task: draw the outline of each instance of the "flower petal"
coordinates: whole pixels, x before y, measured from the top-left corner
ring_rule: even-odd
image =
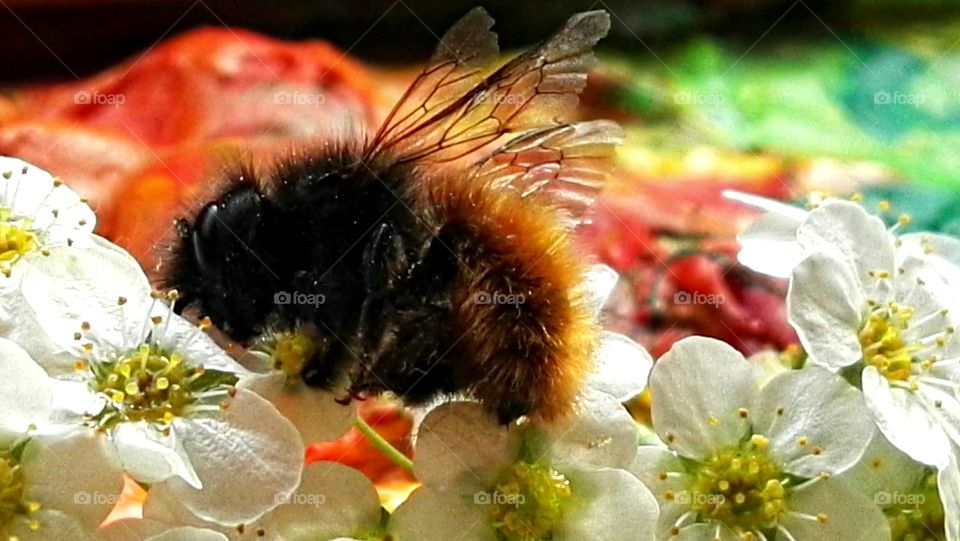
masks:
[[[80,524],[92,529],[97,527],[115,505],[123,488],[122,469],[116,452],[104,434],[90,429],[79,429],[67,433],[35,437],[26,445],[21,460],[28,498],[41,503],[43,509],[62,512],[78,520]]]
[[[601,391],[620,401],[626,401],[643,392],[648,382],[650,372],[653,366],[653,361],[649,353],[641,346],[629,338],[620,334],[606,331],[601,334],[601,341],[596,361],[596,370],[587,378],[586,387]]]
[[[877,432],[860,462],[853,468],[837,477],[853,489],[874,500],[880,492],[892,492],[908,493],[919,483],[926,473],[927,468],[914,460],[888,442],[884,435]]]
[[[419,427],[417,437],[415,467],[417,476],[425,485],[437,490],[452,490],[458,487],[466,494],[493,485],[501,468],[516,461],[520,457],[521,431],[516,425],[502,426],[479,404],[471,402],[451,402],[440,405],[429,412]]]
[[[578,400],[576,413],[550,423],[532,423],[527,427],[526,450],[532,461],[544,460],[557,470],[562,471],[570,467],[615,468],[627,468],[633,461],[637,450],[638,427],[621,402],[604,393],[589,389]]]
[[[15,521],[4,534],[18,541],[44,541],[59,540],[82,541],[97,541],[91,530],[85,527],[77,520],[65,513],[53,510],[41,510],[31,514],[31,519],[36,520],[39,527],[35,529],[30,527],[27,521]]]
[[[229,541],[229,538],[223,534],[212,530],[192,527],[178,527],[168,530],[161,534],[150,537],[146,541]]]
[[[741,247],[737,257],[741,264],[758,272],[781,278],[789,277],[791,272],[804,259],[804,253],[797,239],[797,229],[806,218],[807,212],[799,208],[774,202],[779,206],[760,216],[737,237]]]
[[[763,389],[751,413],[754,421],[754,431],[767,437],[770,441],[769,453],[784,465],[787,472],[801,477],[812,478],[824,473],[837,474],[848,469],[858,462],[868,446],[875,431],[870,412],[866,407],[861,393],[839,376],[818,368],[813,367],[781,374],[770,381]]]
[[[848,267],[835,257],[824,252],[818,252],[805,259],[793,272],[787,299],[789,319],[812,363],[831,370],[835,370],[853,364],[862,358],[862,352],[858,337],[861,321],[861,309],[867,305],[858,284]]]
[[[862,206],[854,202],[832,199],[826,201],[810,212],[805,222],[798,228],[797,237],[806,252],[810,253],[829,247],[842,254],[851,264],[857,282],[868,283],[873,280],[868,274],[871,271],[884,270],[893,275],[895,268],[894,240],[881,219],[868,213]]]
[[[890,539],[890,530],[886,519],[872,500],[850,489],[838,480],[831,479],[818,481],[801,489],[792,491],[788,497],[787,507],[793,513],[788,513],[781,518],[780,523],[797,540],[833,540],[868,541]],[[824,520],[816,520],[819,515]]]
[[[589,300],[589,304],[594,308],[594,312],[599,314],[619,279],[619,274],[609,266],[601,264],[597,264],[592,266],[585,274],[585,287]]]
[[[441,493],[431,490],[425,486],[416,490],[392,515],[388,525],[388,531],[393,541],[498,541],[499,537],[488,518],[486,507],[465,501],[457,494],[449,492]]]
[[[0,426],[19,432],[26,432],[29,426],[47,420],[51,413],[53,401],[50,381],[45,371],[22,349],[11,341],[0,338]]]
[[[677,342],[669,352],[659,359],[651,374],[653,424],[660,438],[684,457],[702,460],[712,453],[736,443],[747,433],[748,423],[737,414],[739,410],[750,406],[752,396],[757,392],[759,371],[745,360],[742,355],[727,344],[718,340],[702,337],[691,337]]]
[[[158,345],[164,350],[178,352],[195,365],[202,365],[205,369],[238,374],[245,374],[250,371],[234,360],[207,335],[197,326],[185,319],[165,309],[159,324],[155,325]]]
[[[569,475],[575,499],[565,513],[563,523],[552,537],[558,541],[580,541],[586,539],[597,541],[654,541],[656,537],[658,514],[657,500],[639,479],[620,469],[602,469],[595,471],[581,471]]]
[[[299,431],[304,442],[309,443],[330,441],[340,437],[352,428],[357,418],[357,410],[353,403],[346,405],[337,402],[337,396],[333,393],[308,387],[299,380],[294,383],[285,385],[282,391],[270,400],[273,404]]]
[[[960,448],[954,446],[950,459],[947,465],[938,471],[938,488],[945,515],[945,531],[947,541],[960,541],[960,462]]]
[[[638,450],[634,463],[628,470],[633,474],[650,489],[660,505],[660,511],[657,530],[662,536],[666,536],[682,515],[690,510],[690,506],[683,503],[683,498],[678,499],[676,495],[688,493],[688,488],[692,481],[685,473],[686,469],[681,460],[668,450],[654,446],[641,446]]]
[[[320,462],[308,466],[304,471],[302,483],[290,499],[268,514],[258,528],[263,528],[269,538],[274,535],[286,541],[307,541],[349,536],[363,537],[374,532],[380,525],[382,510],[378,494],[373,484],[359,471],[343,465],[330,462]]]
[[[145,483],[157,483],[174,476],[179,477],[196,488],[201,488],[202,484],[196,473],[184,448],[182,438],[175,427],[167,434],[145,422],[126,422],[118,425],[112,432],[113,439],[126,471],[137,481]]]
[[[36,258],[22,280],[23,295],[53,342],[68,351],[83,355],[82,342],[89,340],[100,348],[108,348],[112,351],[126,347],[135,347],[143,340],[146,329],[144,322],[149,318],[148,307],[151,302],[149,282],[137,263],[127,254],[96,245],[86,249],[52,251],[49,256]],[[90,324],[90,331],[84,333],[85,340],[77,341],[73,335],[80,330],[82,321]],[[124,305],[117,304],[120,296],[128,300]]]
[[[947,461],[950,450],[950,443],[944,431],[928,412],[919,397],[912,392],[904,389],[892,389],[885,378],[873,367],[866,367],[862,373],[862,386],[867,405],[871,409],[878,427],[891,443],[915,460],[933,466],[942,465]]]
[[[181,499],[184,505],[202,519],[228,526],[254,521],[290,496],[300,483],[303,459],[303,444],[294,426],[282,417],[270,403],[250,391],[239,389],[225,410],[205,416],[198,415],[174,420],[175,429],[204,488],[198,491],[174,477],[168,481]]]

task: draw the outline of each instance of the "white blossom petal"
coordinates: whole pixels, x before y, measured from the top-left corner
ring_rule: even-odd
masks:
[[[527,427],[526,448],[533,461],[544,460],[561,472],[570,467],[615,468],[627,468],[633,461],[637,450],[638,427],[621,402],[604,393],[590,390],[579,397],[576,414],[548,423],[532,423]]]
[[[151,484],[161,482],[173,476],[179,477],[195,488],[201,488],[202,484],[188,457],[176,425],[166,434],[156,427],[146,422],[125,422],[119,424],[112,432],[113,440],[125,469],[137,481]]]
[[[92,530],[101,522],[115,505],[123,488],[122,470],[117,455],[104,434],[90,429],[78,429],[68,433],[33,437],[24,449],[21,461],[25,484],[25,497],[30,500],[40,502],[43,509],[60,511],[78,520],[80,524]]]
[[[587,378],[585,387],[605,392],[618,401],[626,401],[643,392],[647,384],[653,364],[653,360],[648,352],[641,346],[629,338],[620,334],[606,331],[601,334],[600,348],[596,356],[596,368]]]
[[[939,492],[945,515],[945,531],[947,541],[960,541],[960,463],[960,448],[954,446],[950,459],[947,465],[939,470],[937,479]]]
[[[866,403],[873,413],[877,426],[891,443],[914,459],[922,463],[935,466],[944,464],[948,458],[950,450],[950,443],[943,429],[928,412],[921,399],[912,392],[902,389],[892,389],[886,379],[873,367],[867,366],[862,373],[862,387]]]
[[[594,309],[594,313],[599,314],[617,283],[619,280],[619,274],[607,265],[597,264],[591,267],[585,274],[585,288],[589,299],[589,303]]]
[[[457,494],[448,492],[440,493],[421,486],[393,513],[388,524],[388,531],[394,541],[498,541],[499,536],[487,517],[487,510],[485,506],[465,501]]]
[[[594,541],[654,541],[656,537],[656,528],[658,517],[657,501],[645,485],[625,470],[618,469],[604,469],[593,471],[581,471],[568,474],[574,493],[574,498],[565,511],[563,521],[552,538],[558,541],[579,541],[587,539]]]
[[[295,427],[282,417],[270,403],[250,391],[239,389],[225,410],[210,415],[181,418],[174,421],[176,431],[203,486],[202,490],[195,489],[175,477],[167,481],[186,507],[202,519],[225,525],[252,522],[290,496],[300,483],[304,453],[303,446]]]
[[[870,414],[859,391],[837,375],[814,367],[788,372],[774,378],[763,389],[751,413],[754,423],[754,431],[769,438],[769,454],[784,465],[785,472],[811,479],[823,473],[837,474],[850,468],[859,461],[870,442],[875,430]]]
[[[0,426],[19,432],[26,432],[30,425],[45,421],[51,414],[53,401],[49,379],[45,371],[22,349],[11,341],[0,338]]]
[[[515,425],[501,426],[494,417],[477,403],[469,402],[450,402],[439,406],[429,412],[419,428],[417,436],[415,466],[417,478],[436,491],[450,490],[460,487],[463,492],[470,492],[491,486],[495,483],[501,467],[514,463],[520,454],[521,430]]]
[[[223,534],[212,530],[192,527],[180,527],[173,528],[161,534],[150,537],[146,541],[229,541],[229,538]]]
[[[305,541],[324,540],[346,536],[363,537],[373,532],[380,524],[382,510],[378,494],[373,484],[358,470],[333,462],[320,462],[308,466],[304,471],[302,483],[295,493],[286,501],[265,517],[259,525],[249,528],[253,539],[257,539],[255,530],[261,528],[265,531],[267,539],[281,539],[285,541]]]
[[[651,374],[653,424],[660,438],[683,456],[695,459],[704,459],[716,451],[724,449],[737,442],[745,435],[749,427],[748,423],[737,414],[739,410],[750,407],[752,397],[758,390],[759,370],[744,359],[742,355],[724,342],[704,337],[691,337],[677,342],[669,352],[659,359]]]
[[[19,541],[45,541],[58,540],[83,541],[95,541],[96,539],[88,528],[84,527],[79,521],[65,513],[59,511],[42,509],[31,514],[31,519],[37,521],[39,528],[33,529],[24,521],[17,521],[10,525],[8,531],[0,531],[0,534],[4,534]]]
[[[866,303],[856,280],[846,265],[835,257],[820,251],[805,259],[793,272],[787,299],[789,321],[796,331],[801,342],[810,357],[810,362],[831,370],[836,370],[853,364],[862,358],[862,352],[857,333],[861,322],[861,311]]]
[[[857,282],[869,282],[868,273],[872,271],[886,271],[893,275],[895,268],[894,239],[880,218],[870,214],[860,205],[851,201],[835,200],[828,200],[810,212],[807,218],[797,231],[797,238],[807,253],[818,251],[823,247],[831,247],[843,255],[852,265]]]
[[[690,510],[689,506],[678,501],[676,495],[685,493],[692,482],[689,475],[685,474],[685,467],[679,458],[673,453],[663,448],[652,446],[641,446],[638,450],[634,463],[630,468],[631,472],[649,488],[659,502],[660,510],[657,531],[665,535],[676,523],[683,514]]]
[[[35,260],[23,279],[23,295],[53,342],[68,351],[84,356],[81,345],[88,340],[98,347],[113,351],[136,346],[142,342],[148,329],[144,322],[149,319],[150,285],[139,266],[128,255],[96,245],[88,249],[60,250]],[[82,321],[90,324],[90,330],[82,341],[75,340],[74,333],[80,331]],[[124,305],[118,305],[119,296],[128,299]]]
[[[841,482],[834,479],[816,481],[805,487],[790,492],[787,503],[788,509],[792,511],[781,518],[780,523],[796,540],[831,540],[868,541],[890,539],[890,532],[888,522],[879,509],[870,499],[848,488]],[[821,515],[826,520],[816,520]]]

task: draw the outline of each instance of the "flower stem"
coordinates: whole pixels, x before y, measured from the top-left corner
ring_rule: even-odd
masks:
[[[355,422],[356,428],[369,440],[372,445],[385,455],[399,467],[411,474],[414,474],[414,466],[412,460],[406,456],[376,431],[360,417],[358,416]]]

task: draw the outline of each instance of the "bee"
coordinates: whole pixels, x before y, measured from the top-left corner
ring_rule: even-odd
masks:
[[[448,394],[474,397],[505,424],[527,414],[556,419],[572,408],[598,342],[599,328],[582,286],[588,260],[574,247],[573,232],[604,185],[608,159],[622,139],[621,127],[609,120],[575,121],[576,106],[594,59],[592,48],[609,31],[609,15],[601,10],[575,14],[550,38],[497,68],[499,53],[492,17],[477,7],[455,24],[373,137],[346,138],[290,155],[262,176],[245,167],[226,175],[218,196],[201,208],[193,220],[178,220],[170,268],[164,271],[166,286],[178,289],[183,305],[193,306],[233,340],[247,343],[272,327],[308,329],[316,345],[298,374],[309,387],[330,388],[345,381],[352,398],[392,393],[410,405],[424,404]]]

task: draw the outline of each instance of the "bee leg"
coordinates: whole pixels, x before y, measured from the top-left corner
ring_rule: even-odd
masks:
[[[376,313],[380,321],[387,321],[383,308],[384,300],[395,288],[398,278],[406,273],[408,265],[402,238],[389,223],[382,223],[372,235],[364,251],[362,262],[363,275],[366,295],[360,309],[357,326],[357,335],[360,343],[364,343],[366,338],[377,334],[376,324],[372,319]]]

